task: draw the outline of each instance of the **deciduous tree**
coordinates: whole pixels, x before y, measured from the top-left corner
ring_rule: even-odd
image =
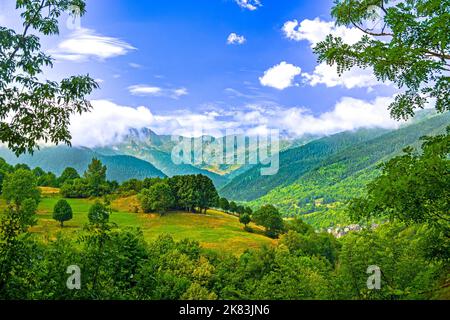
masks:
[[[62,199],[56,203],[56,204],[54,208],[53,215],[53,219],[59,222],[60,222],[61,229],[63,226],[64,228],[64,222],[71,220],[73,217],[73,213],[72,209],[70,205],[66,200]]]
[[[332,15],[335,19],[338,26],[346,26],[359,29],[364,35],[361,40],[352,45],[346,44],[342,38],[331,35],[327,36],[326,40],[317,44],[314,50],[319,56],[319,62],[325,62],[330,65],[337,65],[337,69],[340,74],[355,67],[371,68],[378,79],[382,81],[390,81],[394,83],[400,88],[405,88],[402,93],[398,94],[390,107],[392,116],[397,119],[406,119],[414,115],[415,109],[424,108],[427,103],[435,99],[435,108],[440,112],[450,110],[450,79],[449,75],[450,67],[450,2],[439,0],[410,0],[404,1],[382,0],[337,0],[332,10]]]
[[[0,106],[0,141],[5,144],[18,155],[27,151],[31,152],[36,148],[39,141],[70,144],[71,136],[68,126],[72,114],[85,112],[90,109],[90,104],[85,97],[99,86],[89,75],[81,76],[72,76],[59,82],[47,80],[41,80],[42,69],[54,66],[52,58],[42,51],[38,35],[51,36],[59,33],[58,20],[62,13],[77,8],[80,15],[85,14],[85,0],[17,0],[16,6],[20,11],[24,29],[20,32],[0,26]]]

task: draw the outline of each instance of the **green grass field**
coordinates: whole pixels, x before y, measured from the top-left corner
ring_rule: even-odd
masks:
[[[181,240],[187,238],[201,242],[202,248],[239,254],[248,248],[257,248],[263,245],[274,245],[275,241],[262,235],[259,227],[252,225],[256,233],[250,233],[243,230],[243,225],[239,223],[238,218],[210,209],[206,215],[200,214],[192,214],[181,212],[172,212],[163,216],[150,214],[135,213],[130,209],[137,205],[135,197],[115,200],[112,204],[113,212],[109,221],[116,223],[120,228],[131,227],[139,227],[142,231],[146,240],[150,241],[162,234],[171,234],[175,240]],[[67,199],[73,210],[73,219],[65,223],[64,229],[59,227],[59,223],[52,219],[53,207],[60,198],[57,194],[52,194],[45,191],[38,210],[38,224],[30,229],[34,233],[39,235],[46,241],[54,239],[58,233],[62,232],[66,235],[74,234],[88,222],[87,213],[94,201],[85,199]],[[0,209],[4,208],[5,202],[0,199]]]

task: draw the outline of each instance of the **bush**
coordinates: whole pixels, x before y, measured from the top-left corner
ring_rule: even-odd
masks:
[[[88,198],[89,194],[87,190],[88,187],[86,182],[82,179],[76,179],[74,180],[69,180],[65,182],[62,186],[60,190],[61,195],[65,198]]]
[[[110,211],[108,207],[103,204],[99,202],[97,202],[89,208],[88,217],[90,223],[93,224],[98,225],[107,223],[109,221]]]

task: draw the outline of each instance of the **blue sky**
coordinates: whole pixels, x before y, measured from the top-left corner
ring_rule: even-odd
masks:
[[[105,142],[97,137],[113,134],[116,127],[120,134],[129,126],[148,126],[160,133],[168,134],[180,127],[202,123],[209,129],[243,128],[261,132],[268,128],[276,128],[293,136],[308,134],[327,134],[364,127],[392,127],[397,125],[390,120],[385,107],[396,91],[392,86],[379,84],[369,71],[355,70],[339,78],[332,68],[317,63],[311,47],[328,33],[334,33],[353,43],[361,35],[354,29],[334,26],[330,13],[333,1],[325,0],[308,1],[304,0],[154,0],[140,1],[118,0],[87,0],[87,13],[74,27],[62,19],[60,36],[43,40],[45,49],[56,58],[55,69],[46,71],[46,78],[61,78],[71,74],[88,73],[100,82],[101,88],[91,96],[96,110],[89,116],[74,119],[75,141],[85,128],[79,124],[95,121],[100,130],[93,139]],[[0,23],[14,25],[8,12],[12,7],[3,3],[0,7]],[[12,5],[14,0],[4,0]]]

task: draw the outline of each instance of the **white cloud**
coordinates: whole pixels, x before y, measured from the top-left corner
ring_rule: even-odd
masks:
[[[275,88],[279,90],[283,90],[289,87],[293,86],[293,84],[295,77],[301,74],[301,68],[291,64],[289,64],[284,61],[279,64],[265,71],[264,76],[259,78],[261,85]]]
[[[177,99],[181,97],[189,94],[188,90],[185,88],[169,89],[165,89],[160,87],[143,85],[134,85],[127,88],[132,95],[139,96],[144,96],[165,97],[169,97],[175,99]]]
[[[185,88],[178,88],[180,89],[176,89],[172,90],[172,92],[173,96],[178,97],[184,96],[189,94],[188,90]]]
[[[258,8],[262,6],[262,4],[260,0],[235,0],[235,1],[241,8],[253,11],[257,10]]]
[[[246,38],[243,36],[235,34],[237,33],[232,33],[228,36],[227,40],[227,44],[231,45],[232,44],[236,44],[241,45],[245,43],[246,42]]]
[[[341,86],[348,89],[368,87],[369,88],[381,84],[374,75],[371,69],[362,69],[358,67],[355,67],[350,70],[346,71],[339,77],[336,66],[331,66],[325,63],[320,63],[314,70],[312,74],[304,73],[302,75],[306,82],[313,86],[323,84],[327,87],[332,87]]]
[[[342,38],[344,42],[350,45],[359,41],[363,37],[364,33],[356,28],[348,28],[344,26],[336,26],[334,22],[327,22],[316,18],[313,20],[306,19],[300,22],[296,20],[289,21],[284,24],[283,29],[284,35],[289,39],[296,41],[308,41],[312,48],[319,42],[325,40],[326,36],[330,34]],[[384,84],[377,80],[371,69],[363,69],[356,66],[350,70],[346,71],[339,77],[336,66],[329,66],[324,62],[315,67],[313,73],[303,73],[302,75],[306,83],[312,86],[323,84],[329,87],[341,86],[349,89],[366,87],[370,89],[371,87]]]
[[[141,85],[133,85],[128,88],[130,93],[133,95],[142,96],[160,96],[162,93],[162,88],[158,87],[149,86]]]
[[[135,63],[129,63],[129,66],[135,69],[141,69],[142,67],[142,65]]]
[[[356,28],[348,28],[344,26],[336,26],[334,22],[321,21],[318,17],[313,20],[306,19],[299,23],[297,20],[287,21],[283,27],[283,32],[288,39],[298,41],[307,40],[313,47],[319,42],[325,40],[326,36],[330,34],[342,38],[344,42],[351,45],[359,41],[363,37],[364,33]]]
[[[317,115],[312,113],[307,107],[293,107],[289,108],[258,105],[248,105],[236,110],[216,110],[196,113],[188,110],[179,110],[166,115],[155,115],[146,107],[133,108],[119,105],[103,100],[92,101],[93,108],[91,112],[73,116],[70,129],[73,137],[72,142],[74,146],[96,147],[116,144],[121,142],[131,129],[150,128],[159,134],[172,135],[199,136],[207,134],[219,137],[225,135],[227,130],[233,130],[250,135],[255,134],[262,134],[272,129],[278,129],[283,133],[292,137],[300,137],[306,135],[315,135],[320,136],[327,135],[364,128],[380,128],[393,129],[398,127],[402,122],[397,122],[391,118],[387,107],[393,101],[394,97],[379,97],[371,101],[366,101],[348,97],[344,97],[329,111]]]
[[[327,135],[364,128],[381,128],[390,129],[399,127],[400,123],[392,119],[387,108],[393,101],[394,97],[378,97],[372,101],[366,101],[348,97],[344,97],[335,105],[334,109],[316,116],[311,113],[308,109],[300,108],[293,108],[279,112],[279,117],[275,120],[276,126],[287,132],[296,136],[301,136],[309,134],[314,135]]]
[[[70,129],[73,138],[71,143],[75,146],[96,147],[111,145],[116,143],[125,137],[131,128],[141,128],[150,126],[154,122],[154,117],[150,110],[144,107],[134,108],[124,106],[120,106],[108,101],[102,100],[96,100],[92,102],[93,109],[90,112],[79,115],[74,115],[71,119],[71,124]]]
[[[132,50],[136,50],[134,47],[122,40],[115,38],[101,35],[90,29],[80,28],[73,32],[68,37],[58,44],[57,49],[51,50],[50,52],[55,59],[64,60],[76,62],[85,61],[93,58],[103,60],[119,56],[125,55]]]

